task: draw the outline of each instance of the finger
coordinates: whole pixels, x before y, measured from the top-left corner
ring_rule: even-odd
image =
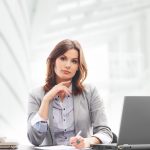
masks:
[[[80,136],[78,136],[76,140],[75,147],[79,148],[83,148],[84,146],[84,138]]]
[[[71,137],[70,140],[70,144],[72,145],[76,144],[76,137]]]
[[[84,142],[80,142],[78,145],[77,143],[73,146],[76,147],[78,149],[84,148]]]
[[[76,146],[76,142],[71,142],[70,145],[75,146]]]
[[[66,81],[62,82],[59,84],[69,87],[70,86],[71,80]]]
[[[72,92],[70,90],[66,90],[65,93],[65,95],[71,95]]]
[[[70,89],[67,87],[63,85],[59,85],[55,87],[56,92],[59,93],[64,93],[62,92],[70,94],[71,93],[71,89]]]
[[[81,144],[76,146],[77,149],[81,149],[84,148],[84,144],[83,143]]]
[[[65,95],[70,95],[72,92],[70,89],[64,86],[63,89],[65,93]]]
[[[82,142],[84,141],[82,137],[79,137],[76,141],[77,145],[78,144],[84,143]]]

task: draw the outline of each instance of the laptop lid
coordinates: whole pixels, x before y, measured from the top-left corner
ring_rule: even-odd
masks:
[[[118,143],[114,144],[94,144],[90,146],[92,146],[94,150],[102,150],[106,149],[113,150],[120,149],[125,150],[123,149],[130,150],[145,150],[149,149],[150,150],[150,96],[126,96],[124,99],[121,121],[120,125],[120,129],[118,139]]]
[[[124,100],[122,115],[121,121],[119,134],[118,141],[118,145],[129,144],[150,144],[150,97],[148,96],[126,96]]]

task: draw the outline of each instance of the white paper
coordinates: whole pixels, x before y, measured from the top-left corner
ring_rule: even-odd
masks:
[[[38,149],[49,150],[78,150],[76,148],[72,146],[59,145],[57,146],[46,146],[36,147],[34,147]]]
[[[37,147],[33,147],[36,149],[49,150],[78,150],[80,149],[76,149],[76,148],[72,146],[58,145],[56,146],[45,146]],[[90,148],[85,148],[87,149],[83,149],[86,150]]]

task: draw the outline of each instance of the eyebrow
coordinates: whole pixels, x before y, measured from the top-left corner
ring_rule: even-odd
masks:
[[[67,57],[64,53],[63,55],[60,55],[66,57]],[[80,58],[70,58],[73,59],[77,59],[78,60]]]

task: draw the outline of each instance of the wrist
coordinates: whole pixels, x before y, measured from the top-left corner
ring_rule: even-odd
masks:
[[[89,138],[85,138],[86,143],[85,141],[86,145],[84,146],[89,147],[91,146],[89,145],[96,144],[101,144],[102,143],[100,139],[94,136],[93,136]]]
[[[88,139],[88,141],[89,145],[96,144],[101,144],[102,143],[100,139],[94,136],[91,137],[86,139]]]
[[[91,147],[89,146],[93,143],[91,143],[91,139],[89,138],[85,138],[85,148]]]
[[[42,102],[46,103],[44,104],[49,104],[52,98],[47,96],[46,94],[43,98]]]

